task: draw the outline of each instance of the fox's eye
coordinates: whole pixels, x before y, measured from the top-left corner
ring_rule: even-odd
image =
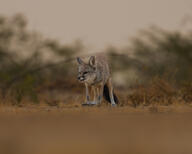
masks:
[[[83,73],[84,75],[88,73],[89,72],[85,72]]]

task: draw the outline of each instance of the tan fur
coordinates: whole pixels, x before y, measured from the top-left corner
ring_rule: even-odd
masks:
[[[94,56],[91,56],[88,63],[85,63],[81,58],[77,58],[78,64],[79,62],[78,71],[78,79],[85,84],[86,90],[86,104],[97,104],[101,103],[103,97],[103,93],[104,85],[107,85],[109,89],[110,95],[111,104],[114,106],[115,104],[113,96],[113,89],[112,85],[110,72],[108,63],[106,57],[105,57],[102,55],[98,55]],[[93,87],[92,88],[94,92],[94,101],[90,101],[89,91],[89,87]]]

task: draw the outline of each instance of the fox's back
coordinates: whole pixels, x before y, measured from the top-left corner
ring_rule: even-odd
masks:
[[[101,79],[105,82],[107,82],[107,81],[110,76],[110,72],[108,63],[107,58],[103,55],[97,55],[95,56],[96,60],[96,66],[97,78],[100,79]]]

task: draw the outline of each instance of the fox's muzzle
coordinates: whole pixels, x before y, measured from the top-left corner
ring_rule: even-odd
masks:
[[[80,81],[84,81],[86,79],[82,76],[78,76],[77,79]]]

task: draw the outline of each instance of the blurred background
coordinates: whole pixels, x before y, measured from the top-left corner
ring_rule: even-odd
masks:
[[[14,1],[8,0],[2,0],[0,8],[0,90],[1,102],[16,105],[45,102],[50,105],[58,105],[58,103],[67,103],[75,102],[81,98],[83,102],[83,85],[79,84],[76,80],[77,71],[76,58],[78,56],[86,57],[99,52],[108,55],[116,91],[122,99],[122,105],[130,104],[134,106],[141,104],[150,104],[153,102],[163,104],[169,104],[177,101],[191,102],[192,98],[192,88],[191,84],[192,78],[192,14],[192,4],[190,0],[174,0],[160,1],[148,0],[142,1],[122,0],[118,1],[114,0],[100,0],[96,1],[84,0],[78,1],[70,0],[41,0],[37,1],[21,0]]]

